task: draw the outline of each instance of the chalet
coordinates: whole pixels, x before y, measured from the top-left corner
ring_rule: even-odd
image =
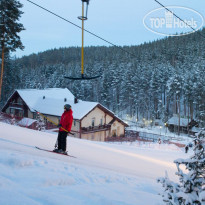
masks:
[[[193,127],[198,124],[197,123],[197,122],[193,120],[186,118],[184,118],[180,117],[180,122],[179,124],[179,119],[177,115],[174,115],[173,117],[169,119],[166,123],[166,125],[168,128],[170,132],[178,132],[178,128],[180,125],[180,132],[186,133],[187,134],[192,128]]]
[[[63,110],[65,104],[70,104],[72,108],[74,118],[72,128],[72,132],[75,133],[75,137],[80,138],[98,141],[106,141],[107,138],[115,136],[117,137],[124,136],[125,133],[125,129],[128,125],[119,118],[112,112],[108,109],[100,104],[101,103],[84,101],[76,99],[74,95],[67,89],[57,88],[52,88],[43,90],[33,89],[16,90],[11,96],[3,107],[2,112],[13,115],[20,118],[25,118],[36,119],[37,115],[37,111],[41,113],[54,122],[59,123]],[[44,119],[46,123],[46,119]]]

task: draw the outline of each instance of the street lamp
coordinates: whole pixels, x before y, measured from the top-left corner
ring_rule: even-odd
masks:
[[[161,135],[161,130],[162,126],[160,126],[160,137]]]

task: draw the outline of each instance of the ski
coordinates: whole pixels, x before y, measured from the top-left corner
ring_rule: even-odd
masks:
[[[76,158],[76,157],[68,154],[58,153],[51,150],[44,149],[36,146],[34,147],[40,150],[49,152],[53,153],[67,156],[71,157]]]

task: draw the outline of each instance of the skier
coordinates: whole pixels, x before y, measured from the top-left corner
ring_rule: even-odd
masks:
[[[188,153],[189,147],[187,144],[185,147],[185,153]]]
[[[55,152],[66,154],[66,141],[67,135],[71,130],[73,120],[73,116],[72,114],[73,112],[70,105],[69,104],[65,104],[64,107],[64,113],[62,114],[60,122],[58,126],[59,127],[58,140],[58,148],[53,150]]]

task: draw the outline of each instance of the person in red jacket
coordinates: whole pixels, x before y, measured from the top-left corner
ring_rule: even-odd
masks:
[[[73,113],[70,105],[68,104],[67,103],[64,107],[64,113],[62,114],[60,122],[58,126],[59,127],[58,140],[58,148],[54,150],[55,152],[64,153],[66,154],[66,143],[67,135],[71,130],[73,119]]]

